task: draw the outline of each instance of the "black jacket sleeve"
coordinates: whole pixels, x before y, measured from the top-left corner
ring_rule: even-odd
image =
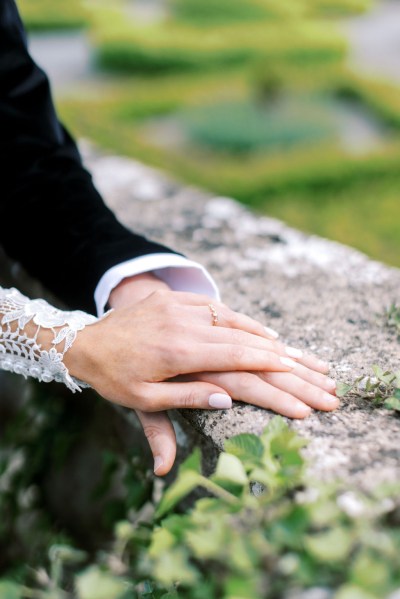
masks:
[[[171,252],[171,250],[131,232],[121,225],[106,206],[94,186],[90,175],[83,167],[79,153],[73,139],[58,121],[53,104],[47,77],[33,61],[28,52],[23,28],[14,0],[0,0],[0,212],[1,226],[0,241],[8,255],[22,264],[30,274],[38,278],[43,284],[71,307],[95,312],[93,293],[98,282],[106,270],[118,263],[135,257],[157,252]]]

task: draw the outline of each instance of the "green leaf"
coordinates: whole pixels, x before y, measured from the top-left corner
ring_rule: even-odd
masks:
[[[197,473],[201,473],[201,453],[199,448],[195,448],[193,452],[189,455],[179,468],[179,474],[180,474],[186,471],[193,471]]]
[[[395,394],[394,396],[387,398],[383,404],[383,407],[387,409],[397,411],[395,412],[400,412],[400,398],[397,398]]]
[[[188,552],[184,547],[180,546],[163,552],[153,563],[153,571],[155,579],[165,586],[171,586],[177,582],[183,585],[194,585],[198,579],[198,571],[190,564]]]
[[[103,571],[96,566],[92,566],[76,577],[75,582],[79,599],[122,599],[130,586],[127,582]]]
[[[87,553],[81,550],[76,549],[67,545],[52,545],[49,550],[49,558],[51,562],[58,560],[67,564],[75,564],[79,563],[83,561],[87,558]]]
[[[365,590],[355,585],[347,584],[340,588],[338,592],[334,595],[334,599],[376,599],[376,594],[372,595]]]
[[[376,377],[382,382],[388,385],[390,385],[396,380],[396,376],[393,372],[389,371],[385,371],[377,365],[373,365],[372,369]]]
[[[224,452],[220,454],[215,472],[211,479],[213,482],[217,483],[229,482],[241,486],[248,484],[248,480],[245,469],[239,458],[232,454]]]
[[[342,382],[338,381],[336,388],[336,394],[339,398],[345,396],[352,390],[354,385],[353,384],[349,384]]]
[[[326,563],[343,561],[347,559],[352,547],[352,536],[349,531],[339,527],[332,530],[305,537],[304,542],[306,548],[316,561]]]
[[[152,536],[152,541],[148,553],[151,558],[156,558],[173,547],[175,543],[175,538],[173,534],[168,530],[162,527],[160,527],[155,529]]]
[[[22,599],[22,591],[20,585],[17,584],[11,581],[5,580],[0,580],[0,599]]]
[[[200,451],[197,447],[193,452],[182,464],[179,469],[177,479],[167,490],[162,497],[155,514],[155,518],[159,518],[169,511],[187,495],[198,486],[202,483],[201,470],[201,455]]]
[[[354,584],[358,585],[364,589],[377,592],[383,591],[387,586],[387,584],[390,579],[390,564],[388,564],[384,557],[380,559],[379,557],[371,552],[367,552],[364,548],[356,557],[352,566],[351,575],[350,579]]]
[[[264,447],[259,437],[255,435],[245,433],[233,437],[225,442],[224,450],[228,453],[234,455],[240,459],[245,465],[249,465],[253,466],[259,464],[264,452]]]
[[[257,587],[257,580],[254,572],[251,577],[237,576],[230,576],[227,580],[225,585],[225,589],[224,596],[228,599],[253,599],[259,595],[259,590]]]
[[[175,505],[198,486],[202,483],[202,478],[198,473],[192,470],[186,470],[179,474],[177,480],[168,489],[164,494],[160,502],[156,511],[155,517],[159,518],[175,507]]]

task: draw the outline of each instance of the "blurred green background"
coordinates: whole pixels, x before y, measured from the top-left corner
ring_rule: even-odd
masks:
[[[218,194],[233,196],[262,213],[280,218],[299,228],[350,244],[383,261],[400,266],[400,203],[398,199],[400,184],[400,58],[392,51],[400,37],[400,3],[393,0],[372,3],[367,0],[146,0],[85,0],[18,0],[29,33],[33,53],[50,74],[61,116],[77,137],[86,137],[107,149],[159,166],[185,181],[203,186]]]

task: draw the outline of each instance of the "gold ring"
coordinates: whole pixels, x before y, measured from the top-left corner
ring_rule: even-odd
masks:
[[[212,304],[208,304],[208,306],[210,310],[212,318],[212,326],[217,326],[218,324],[218,314],[216,309],[214,305]]]

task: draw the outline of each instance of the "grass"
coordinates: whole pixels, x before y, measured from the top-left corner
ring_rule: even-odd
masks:
[[[73,29],[85,27],[88,23],[88,14],[84,7],[81,0],[18,0],[18,6],[22,16],[24,23],[28,30],[39,31],[54,30]]]

